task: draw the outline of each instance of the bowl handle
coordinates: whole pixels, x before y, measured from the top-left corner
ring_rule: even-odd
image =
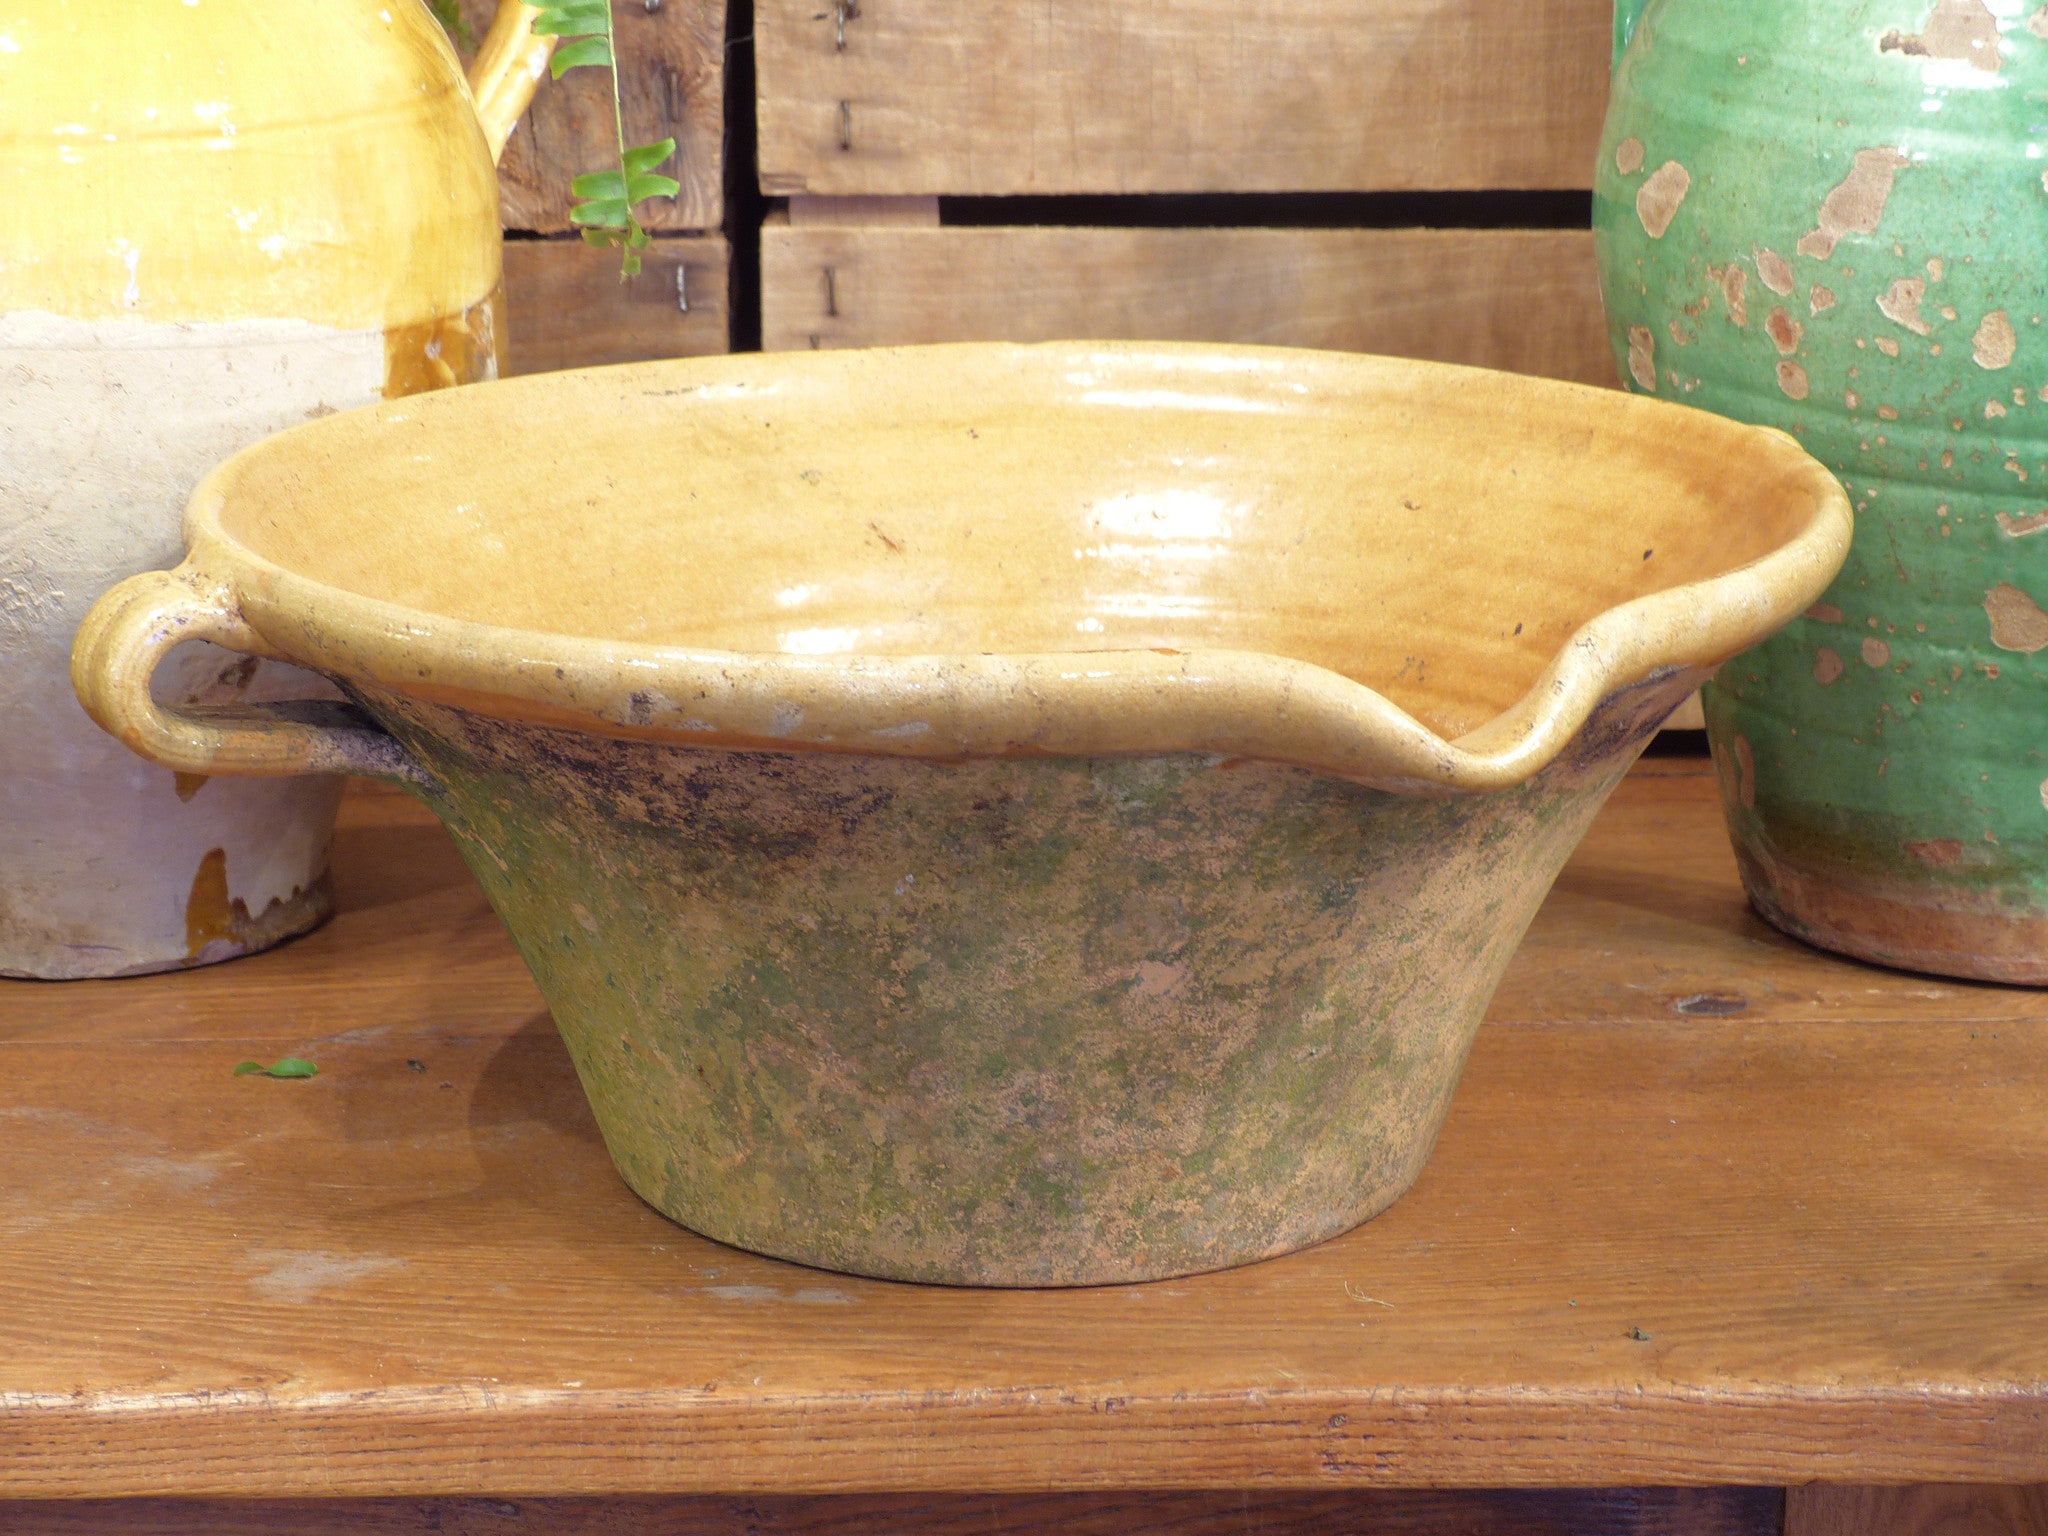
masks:
[[[279,776],[326,773],[355,774],[418,788],[431,788],[431,778],[392,736],[355,705],[334,700],[165,707],[153,700],[150,679],[169,650],[187,640],[206,640],[239,652],[282,659],[249,628],[227,586],[188,565],[173,571],[151,571],[126,579],[99,599],[81,625],[73,644],[71,670],[74,688],[90,717],[141,756],[180,772],[203,775]]]

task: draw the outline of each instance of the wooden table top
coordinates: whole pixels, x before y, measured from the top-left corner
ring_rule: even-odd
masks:
[[[1433,1159],[1410,1195],[1368,1226],[1306,1253],[1200,1279],[1058,1293],[952,1290],[849,1279],[746,1255],[692,1236],[640,1204],[613,1174],[566,1055],[519,960],[443,835],[407,800],[352,796],[335,851],[343,913],[322,931],[267,955],[199,972],[110,983],[0,983],[0,1495],[299,1495],[1628,1484],[2048,1480],[2048,995],[1885,972],[1819,954],[1774,934],[1743,907],[1704,762],[1663,759],[1631,775],[1561,879],[1497,997]],[[232,1076],[237,1061],[294,1053],[320,1065],[307,1082]]]

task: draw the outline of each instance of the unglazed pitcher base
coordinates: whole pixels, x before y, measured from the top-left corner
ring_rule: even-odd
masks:
[[[1742,882],[1753,906],[1772,925],[1804,942],[1848,956],[1901,969],[1973,980],[2034,986],[2048,985],[2048,914],[2019,911],[1934,890],[1883,889],[1838,870],[1809,870],[1751,847],[1736,846]]]
[[[197,968],[260,952],[315,929],[333,915],[335,903],[330,880],[324,874],[310,889],[273,902],[264,912],[243,919],[229,907],[231,927],[227,933],[205,942],[196,954],[160,957],[130,962],[114,956],[104,968],[76,960],[38,963],[34,968],[11,968],[0,958],[0,977],[11,979],[64,980],[113,979]]]
[[[67,659],[72,638],[95,595],[120,578],[176,559],[179,502],[214,461],[273,432],[373,399],[381,392],[471,381],[495,373],[494,297],[461,314],[403,327],[349,331],[281,318],[179,323],[131,318],[91,321],[35,312],[0,313],[0,722],[0,976],[59,980],[126,976],[209,964],[262,950],[319,924],[333,908],[324,870],[339,785],[176,775],[144,761],[88,720],[73,693]],[[155,684],[166,700],[216,706],[331,694],[328,685],[298,670],[192,643],[168,658]]]

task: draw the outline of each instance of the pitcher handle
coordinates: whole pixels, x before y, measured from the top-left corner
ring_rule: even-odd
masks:
[[[91,719],[143,757],[183,773],[212,776],[277,776],[336,773],[373,777],[419,790],[432,786],[430,777],[399,743],[355,705],[334,700],[166,707],[153,700],[150,680],[166,653],[185,640],[205,640],[245,654],[276,657],[246,622],[226,585],[188,567],[137,574],[105,593],[89,612],[73,642],[71,673],[75,690]]]
[[[494,163],[501,158],[506,144],[546,73],[558,38],[533,32],[541,12],[520,0],[499,0],[493,21],[469,73],[469,85]]]

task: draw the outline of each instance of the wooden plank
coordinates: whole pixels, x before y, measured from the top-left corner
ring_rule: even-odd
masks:
[[[1421,6],[1386,0],[1116,0],[1106,4],[961,7],[956,0],[756,0],[761,185],[768,194],[1016,194],[1588,187],[1606,91],[1612,14],[1603,0],[1464,0]]]
[[[1493,1011],[1478,1040],[1434,1156],[1414,1189],[1380,1219],[1304,1254],[1193,1280],[1065,1292],[956,1291],[830,1276],[715,1246],[654,1215],[614,1177],[570,1062],[512,949],[437,831],[395,795],[352,799],[335,851],[343,911],[327,929],[266,955],[195,973],[101,983],[0,985],[0,1488],[16,1497],[250,1497],[951,1492],[1597,1486],[2048,1480],[2047,1021],[2036,993],[1932,984],[1779,945],[1796,985],[1732,1014],[1675,1007],[1667,979],[1769,965],[1753,952],[1704,765],[1664,761],[1634,774],[1568,871]],[[233,1077],[235,1061],[292,1052],[321,1066],[307,1082]],[[1633,1014],[1596,1005],[1638,991]]]
[[[881,345],[947,340],[1164,339],[1230,341],[1369,351],[1502,368],[1600,384],[1614,383],[1589,232],[1508,230],[1117,229],[1053,227],[973,227],[926,229],[803,228],[774,224],[762,231],[764,345],[768,350]]]
[[[1783,1499],[1776,1489],[1612,1489],[1510,1492],[1376,1490],[1335,1494],[1215,1493],[1137,1493],[1020,1496],[970,1495],[534,1500],[480,1499],[184,1502],[157,1500],[0,1503],[0,1524],[13,1536],[296,1536],[740,1536],[1034,1536],[1125,1536],[1168,1530],[1180,1536],[1497,1536],[1779,1536]]]
[[[2048,1536],[2048,1487],[1927,1486],[1907,1487],[1842,1487],[1814,1484],[1788,1490],[1784,1536]]]
[[[620,3],[613,6],[626,140],[635,145],[674,136],[680,146],[676,158],[661,169],[683,183],[677,198],[649,200],[639,214],[650,230],[699,231],[718,229],[723,218],[724,63],[725,0],[655,0],[651,3]],[[603,70],[584,68],[542,86],[510,140],[500,164],[501,217],[507,230],[553,233],[569,231],[570,181],[582,172],[616,168],[617,134],[610,86]],[[463,15],[475,37],[482,38],[495,7],[494,0],[460,0]]]
[[[622,281],[619,252],[591,247],[572,235],[558,239],[507,241],[505,248],[505,283],[509,310],[506,373],[515,374],[670,357],[716,354],[729,351],[728,291],[730,252],[724,237],[658,237],[643,255],[642,274]]]

